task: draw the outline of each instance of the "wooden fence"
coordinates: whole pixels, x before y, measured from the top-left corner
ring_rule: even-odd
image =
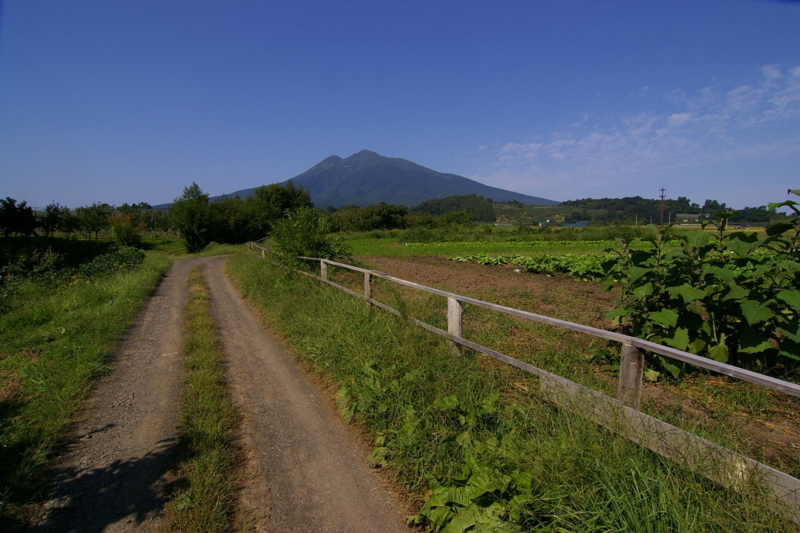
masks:
[[[320,276],[297,271],[366,301],[366,306],[375,306],[399,316],[404,316],[419,326],[451,341],[454,352],[464,346],[497,359],[540,378],[540,390],[547,399],[557,405],[577,412],[603,426],[663,456],[681,464],[723,486],[735,489],[751,482],[760,482],[773,496],[780,506],[795,522],[800,523],[800,480],[780,471],[655,418],[640,411],[644,364],[642,349],[800,398],[800,385],[777,379],[638,338],[503,306],[429,287],[391,276],[385,273],[320,258],[299,257],[303,260],[319,262]],[[464,303],[620,343],[622,355],[617,399],[588,388],[492,349],[470,341],[464,337],[462,318]],[[447,298],[447,331],[406,315],[372,297],[372,282],[375,277],[394,283]],[[330,280],[330,266],[363,273],[363,292],[357,292]],[[263,258],[270,250],[249,242],[250,249],[259,250]]]

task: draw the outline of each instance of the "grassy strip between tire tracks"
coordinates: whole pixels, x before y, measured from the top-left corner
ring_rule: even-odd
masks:
[[[216,325],[210,313],[208,291],[202,277],[202,266],[192,270],[189,279],[190,300],[187,306],[185,316],[186,337],[184,343],[186,376],[182,396],[179,439],[180,456],[176,474],[175,490],[167,506],[168,531],[231,531],[234,514],[237,481],[234,472],[236,465],[236,432],[238,424],[237,415],[229,395],[222,360],[223,356]]]
[[[435,531],[457,532],[500,531],[641,531],[746,532],[799,531],[796,525],[784,519],[758,486],[747,486],[740,492],[726,490],[571,413],[557,409],[537,395],[537,380],[479,355],[450,356],[447,342],[387,313],[365,309],[364,302],[300,276],[289,277],[256,256],[245,253],[232,256],[227,269],[247,297],[255,303],[267,321],[287,339],[298,354],[341,386],[337,401],[345,419],[357,418],[370,430],[374,441],[372,464],[390,468],[421,509],[413,521]],[[383,299],[395,308],[405,309],[402,300]]]
[[[65,435],[76,411],[80,408],[96,377],[108,370],[107,359],[173,262],[169,258],[150,254],[141,267],[60,288],[30,282],[22,286],[18,304],[7,314],[0,316],[0,516],[12,521],[25,520],[29,504],[36,504],[41,497],[45,482],[44,472],[57,444]]]

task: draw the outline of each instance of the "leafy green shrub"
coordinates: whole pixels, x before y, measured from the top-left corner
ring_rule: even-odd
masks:
[[[306,262],[299,263],[296,257],[301,256],[331,259],[342,257],[349,257],[349,251],[344,244],[329,235],[331,227],[329,220],[312,207],[303,207],[289,213],[286,217],[275,224],[273,232],[273,238],[280,256],[285,264],[295,267]]]
[[[29,250],[19,255],[12,261],[0,267],[0,314],[8,311],[12,305],[12,301],[18,292],[20,284],[26,279],[41,276],[50,271],[61,261],[61,255],[48,248],[44,250]]]
[[[141,226],[135,223],[130,215],[120,215],[109,216],[109,222],[116,241],[120,246],[134,246],[138,247],[142,241],[142,230]]]
[[[211,212],[209,206],[209,197],[194,181],[191,186],[185,188],[181,197],[175,199],[170,209],[170,215],[178,229],[184,241],[187,252],[192,253],[198,252],[207,246],[210,240],[210,232]]]
[[[785,372],[797,368],[800,358],[800,265],[797,258],[800,251],[800,224],[797,217],[769,227],[764,235],[740,232],[725,233],[728,213],[718,215],[717,232],[697,231],[675,236],[669,226],[660,230],[654,226],[650,226],[649,248],[633,250],[625,240],[618,255],[604,265],[609,275],[606,288],[619,278],[623,288],[621,304],[607,316],[628,327],[633,335],[717,360],[765,371]],[[658,355],[655,361],[675,377],[680,375],[686,365]],[[666,242],[676,237],[683,243],[681,248],[669,250]],[[790,201],[769,206],[788,206],[798,214],[797,202]]]
[[[92,278],[98,276],[112,273],[119,270],[126,270],[136,268],[144,261],[145,255],[141,250],[131,247],[121,247],[114,251],[98,256],[91,261],[78,268],[76,273],[87,278]]]

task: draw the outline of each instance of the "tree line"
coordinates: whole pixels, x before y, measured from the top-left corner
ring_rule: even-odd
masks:
[[[73,209],[54,202],[38,213],[24,201],[18,202],[13,198],[0,199],[0,233],[4,237],[27,237],[40,234],[50,238],[58,234],[67,238],[82,234],[88,238],[98,238],[100,233],[121,226],[135,227],[139,231],[148,231],[154,233],[169,231],[171,224],[165,211],[153,210],[147,203],[125,204],[116,207],[105,203],[98,203]]]
[[[660,200],[646,199],[639,196],[634,197],[594,199],[590,198],[566,201],[560,204],[565,210],[567,221],[572,222],[578,219],[584,219],[601,224],[633,224],[638,218],[638,222],[660,222],[662,204]],[[702,206],[686,197],[679,197],[675,199],[665,199],[663,205],[665,224],[670,218],[674,223],[676,215],[681,214],[697,215],[699,219],[712,220],[717,213],[735,212],[728,221],[735,223],[747,222],[752,223],[766,223],[784,217],[783,213],[778,213],[776,209],[765,206],[751,207],[735,210],[716,200],[706,199]]]

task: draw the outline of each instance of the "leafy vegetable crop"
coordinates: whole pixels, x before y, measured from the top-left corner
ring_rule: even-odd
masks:
[[[543,255],[527,256],[523,255],[505,256],[475,255],[451,257],[451,260],[465,262],[469,261],[484,265],[495,265],[512,264],[522,267],[526,272],[549,275],[566,274],[576,279],[599,281],[605,278],[607,272],[603,269],[603,264],[609,261],[612,256],[607,253],[596,255],[571,254],[555,255]]]
[[[680,248],[669,250],[666,243],[674,237],[671,226],[661,229],[652,226],[648,249],[632,249],[629,242],[621,241],[621,249],[604,266],[607,273],[606,288],[620,280],[623,288],[622,302],[607,316],[628,327],[634,336],[644,338],[716,360],[783,374],[797,368],[800,361],[800,228],[800,221],[797,216],[786,222],[773,225],[762,235],[740,232],[726,233],[726,222],[732,213],[718,215],[717,232],[697,231],[676,236],[683,243]],[[658,355],[654,361],[677,378],[685,369],[683,364]],[[799,215],[798,202],[789,201],[769,207],[787,206]]]

